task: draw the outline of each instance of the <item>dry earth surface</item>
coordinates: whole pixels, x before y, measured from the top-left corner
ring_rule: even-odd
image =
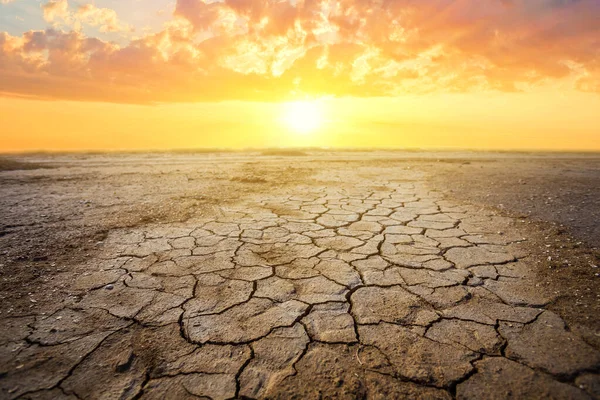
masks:
[[[340,398],[479,399],[531,398],[578,399],[600,398],[600,253],[600,156],[556,154],[372,152],[273,152],[265,153],[196,153],[31,155],[0,162],[0,378],[0,399],[45,399]]]

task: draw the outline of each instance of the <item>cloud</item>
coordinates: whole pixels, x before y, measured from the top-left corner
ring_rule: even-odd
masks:
[[[49,2],[42,5],[43,15],[46,22],[52,23],[60,20],[65,23],[70,23],[72,20],[72,16],[69,10],[68,0],[50,0]]]
[[[114,10],[106,8],[99,8],[90,3],[79,7],[75,14],[77,19],[91,26],[99,27],[100,32],[110,32],[127,31],[133,30],[129,25],[121,23],[118,18],[117,14]]]
[[[84,36],[78,28],[68,33],[57,28],[28,32],[20,37],[0,35],[0,92],[44,97],[129,102],[210,101],[230,99],[277,100],[304,95],[392,96],[407,93],[528,90],[537,86],[560,84],[587,91],[600,91],[600,28],[596,19],[600,12],[600,3],[595,0],[363,0],[301,0],[291,1],[225,0],[221,1],[177,0],[173,18],[158,32],[142,36],[123,46]],[[121,22],[114,11],[89,4],[72,10],[66,0],[52,0],[42,6],[45,19],[64,28],[87,24],[106,32],[123,31],[131,28]]]
[[[85,4],[80,6],[75,10],[71,10],[69,5],[68,0],[51,0],[42,5],[43,14],[44,20],[57,26],[63,25],[80,31],[82,25],[84,24],[98,28],[100,32],[109,32],[132,31],[132,27],[119,21],[117,14],[114,10],[107,8],[99,8],[92,4]]]

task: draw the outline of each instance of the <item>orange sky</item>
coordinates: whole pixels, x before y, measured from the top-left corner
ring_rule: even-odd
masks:
[[[216,1],[188,0],[141,2],[133,0],[0,0],[0,151],[114,149],[156,149],[202,147],[272,147],[279,146],[487,148],[511,149],[600,150],[600,3],[596,0],[335,0],[232,0]],[[286,101],[311,99],[321,111],[322,121],[314,131],[301,133],[282,122]]]

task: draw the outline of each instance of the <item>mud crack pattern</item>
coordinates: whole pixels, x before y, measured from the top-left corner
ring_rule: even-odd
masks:
[[[52,313],[17,316],[3,319],[0,377],[1,398],[53,399],[278,398],[409,398],[413,399],[486,398],[591,398],[595,394],[580,389],[598,384],[599,353],[567,329],[560,317],[542,308],[553,298],[537,285],[529,263],[526,242],[512,220],[471,206],[451,203],[419,182],[388,182],[374,178],[368,183],[293,187],[285,192],[250,196],[235,207],[221,208],[219,216],[173,224],[111,231],[99,252],[88,260],[88,272],[78,277],[75,289],[80,293],[57,305]]]

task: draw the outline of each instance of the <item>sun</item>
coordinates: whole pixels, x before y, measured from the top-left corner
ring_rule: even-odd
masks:
[[[319,128],[322,123],[322,118],[321,109],[318,103],[314,101],[298,101],[294,102],[286,103],[283,112],[283,121],[290,129],[298,133],[305,134],[313,132]]]

